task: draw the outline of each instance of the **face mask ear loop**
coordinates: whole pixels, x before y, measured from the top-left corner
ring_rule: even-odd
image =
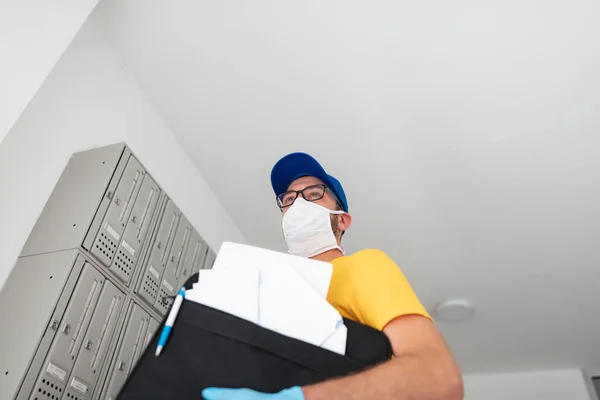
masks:
[[[337,204],[342,210],[343,212],[344,208],[340,201],[333,191],[330,190],[332,189],[327,188],[327,190],[334,198]]]

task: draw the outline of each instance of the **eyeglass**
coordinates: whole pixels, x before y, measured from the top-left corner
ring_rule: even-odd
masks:
[[[297,198],[300,193],[304,199],[311,202],[317,201],[323,198],[326,190],[327,186],[323,184],[318,184],[309,186],[301,190],[295,191],[287,191],[277,196],[277,203],[281,210],[292,205]]]

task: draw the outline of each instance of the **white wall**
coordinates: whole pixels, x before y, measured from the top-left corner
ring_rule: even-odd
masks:
[[[0,74],[0,143],[2,141],[54,66],[99,0],[1,0],[0,5]]]
[[[577,369],[568,369],[566,370],[538,371],[511,373],[468,375],[464,377],[466,400],[585,400],[596,399],[591,397],[581,371]]]
[[[119,61],[96,28],[94,20],[90,19],[84,26],[0,146],[0,251],[0,286],[4,282],[31,230],[70,156],[74,152],[117,142],[125,141],[142,161],[160,184],[173,199],[213,249],[217,249],[224,240],[247,242],[167,127],[131,76],[122,69]]]

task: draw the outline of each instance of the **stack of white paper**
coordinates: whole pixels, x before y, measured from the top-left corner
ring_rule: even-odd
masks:
[[[233,270],[222,271],[204,270],[200,271],[199,281],[193,285],[192,289],[186,291],[185,299],[193,301],[225,312],[258,324],[259,300],[259,283],[260,271],[251,269],[237,271]]]
[[[331,264],[298,257],[249,246],[230,243],[225,243],[221,248],[212,270],[201,270],[199,276],[199,280],[190,290],[186,291],[186,299],[200,303],[250,321],[277,332],[345,355],[347,332],[340,314],[326,300],[332,269]]]
[[[242,269],[247,269],[251,268],[266,272],[279,269],[280,265],[285,264],[289,265],[313,287],[322,298],[326,298],[332,274],[332,265],[329,263],[291,255],[257,247],[229,242],[224,242],[221,247],[213,266],[213,270],[234,269],[238,271]]]

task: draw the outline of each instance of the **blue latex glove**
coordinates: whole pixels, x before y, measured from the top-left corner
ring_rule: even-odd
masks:
[[[202,397],[206,400],[306,400],[300,387],[296,386],[274,394],[263,393],[248,389],[237,389],[215,388],[207,388],[203,390]]]

